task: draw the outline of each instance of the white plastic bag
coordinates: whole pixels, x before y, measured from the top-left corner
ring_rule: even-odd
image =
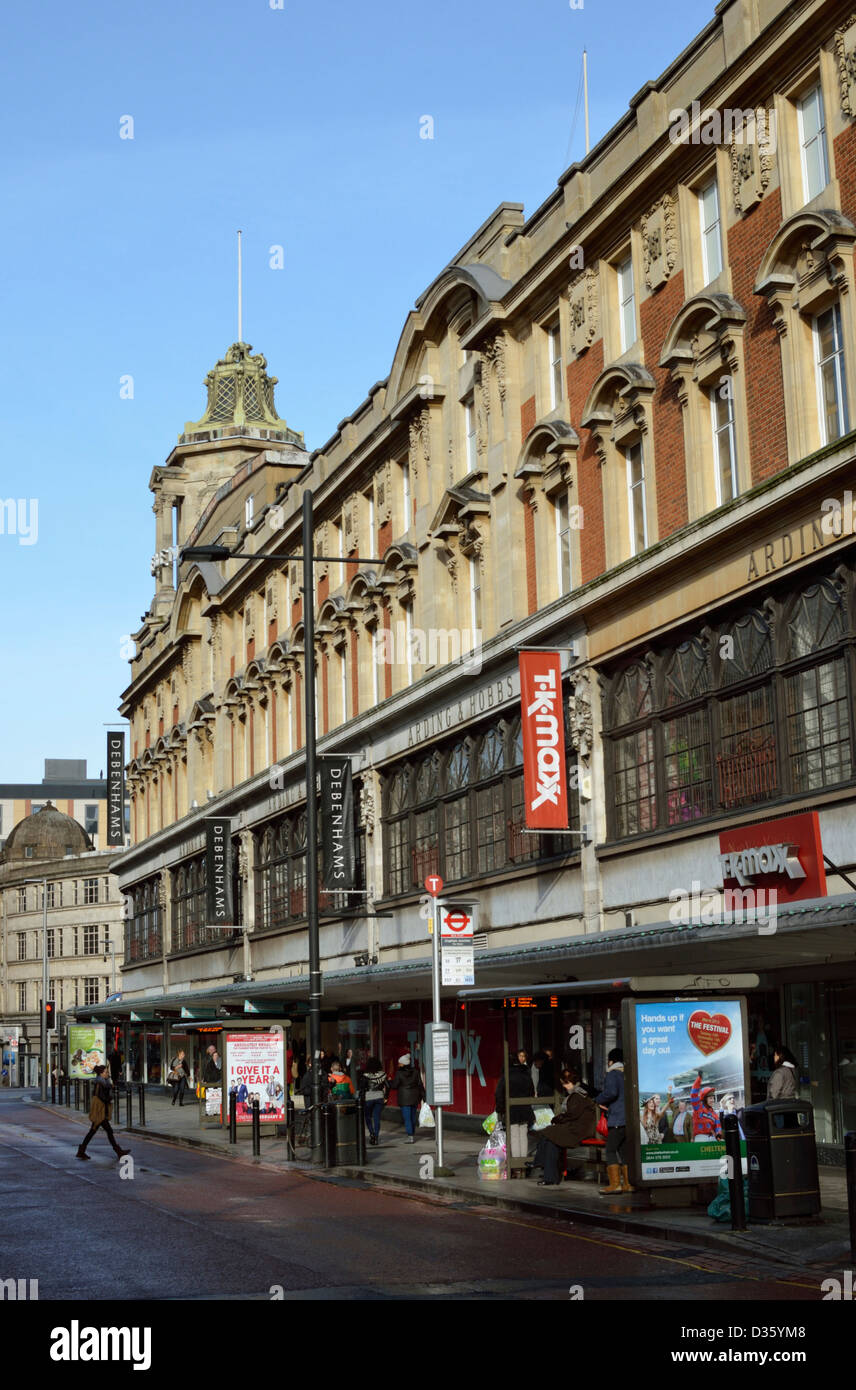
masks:
[[[419,1110],[418,1123],[419,1127],[435,1127],[435,1122],[434,1117],[430,1107],[424,1099]]]
[[[498,1180],[507,1179],[507,1155],[505,1133],[502,1125],[498,1125],[487,1139],[478,1156],[478,1175],[481,1180]]]

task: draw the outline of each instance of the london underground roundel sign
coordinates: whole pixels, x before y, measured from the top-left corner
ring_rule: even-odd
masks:
[[[443,934],[461,937],[472,935],[472,917],[462,909],[451,909],[443,914]]]

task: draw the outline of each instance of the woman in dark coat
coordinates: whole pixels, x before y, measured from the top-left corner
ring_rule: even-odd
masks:
[[[99,1128],[103,1128],[118,1158],[123,1157],[131,1151],[120,1148],[109,1122],[113,1089],[107,1066],[102,1064],[94,1067],[95,1081],[94,1092],[90,1106],[89,1115],[91,1126],[89,1131],[79,1147],[76,1156],[81,1159],[88,1160],[90,1156],[86,1153],[86,1148]]]
[[[798,1062],[793,1053],[785,1045],[777,1044],[774,1049],[773,1056],[774,1069],[769,1077],[767,1092],[767,1100],[796,1099],[799,1094]]]
[[[540,1132],[535,1164],[543,1167],[543,1177],[537,1185],[557,1185],[561,1182],[560,1161],[563,1151],[577,1147],[583,1140],[595,1136],[597,1121],[597,1109],[588,1087],[580,1081],[578,1072],[566,1068],[560,1075],[560,1083],[566,1094],[566,1099],[561,1110],[546,1129]]]
[[[412,1063],[411,1055],[407,1053],[399,1057],[397,1073],[389,1082],[390,1090],[397,1091],[397,1099],[407,1133],[406,1143],[415,1143],[415,1128],[416,1112],[424,1093],[424,1089],[419,1071]]]

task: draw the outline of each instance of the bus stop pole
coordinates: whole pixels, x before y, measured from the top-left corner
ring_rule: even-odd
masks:
[[[433,900],[432,963],[432,991],[433,1017],[435,1022],[441,1022],[440,1001],[440,915],[436,895]],[[444,1167],[443,1130],[443,1109],[441,1105],[435,1105],[435,1118],[437,1153],[437,1170],[442,1171]]]

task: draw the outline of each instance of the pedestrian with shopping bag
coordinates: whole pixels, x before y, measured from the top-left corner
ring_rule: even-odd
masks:
[[[95,1082],[94,1093],[90,1104],[89,1115],[91,1127],[78,1149],[76,1156],[80,1159],[89,1161],[90,1156],[85,1152],[91,1140],[99,1128],[103,1128],[118,1159],[126,1155],[131,1151],[122,1149],[117,1142],[110,1124],[111,1107],[113,1088],[107,1065],[101,1064],[94,1067]]]
[[[412,1063],[411,1054],[408,1052],[399,1057],[397,1070],[394,1077],[390,1079],[389,1089],[397,1092],[398,1103],[406,1130],[406,1143],[415,1144],[415,1122],[417,1109],[424,1095],[424,1089],[419,1071]]]
[[[372,1056],[366,1060],[365,1070],[359,1075],[359,1089],[363,1095],[365,1107],[365,1121],[369,1136],[369,1144],[376,1147],[379,1142],[381,1119],[389,1088],[386,1074],[378,1057]]]

